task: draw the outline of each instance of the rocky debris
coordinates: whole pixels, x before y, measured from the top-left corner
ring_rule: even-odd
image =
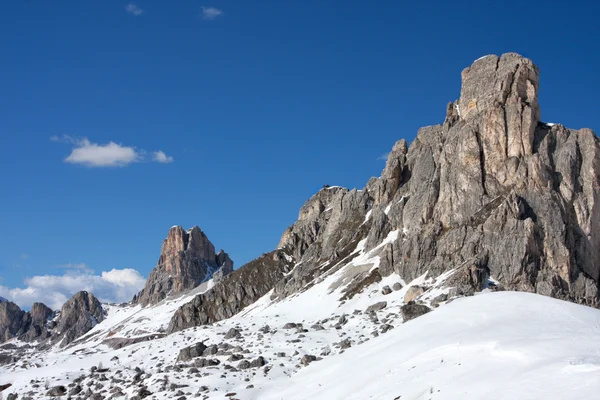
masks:
[[[423,294],[424,294],[427,289],[424,287],[415,285],[415,286],[408,287],[410,288],[406,291],[404,298],[404,303],[408,303],[415,300],[415,299]]]
[[[240,331],[234,328],[231,328],[226,334],[224,337],[224,339],[232,339],[239,338],[242,336]]]
[[[61,340],[60,345],[64,347],[87,332],[104,319],[104,311],[101,304],[97,298],[90,293],[83,291],[77,293],[63,305],[56,329],[56,336],[52,336],[54,341]]]
[[[218,351],[218,346],[213,344],[209,346],[204,350],[202,355],[204,356],[208,356],[217,354],[219,350]]]
[[[283,329],[293,329],[297,328],[297,324],[296,323],[288,322],[290,323],[286,323],[282,328]]]
[[[413,302],[410,302],[402,306],[400,310],[403,318],[403,321],[406,322],[413,319],[425,314],[431,311],[431,309],[425,305],[417,304]]]
[[[144,306],[158,303],[170,294],[177,294],[196,287],[217,273],[216,279],[221,281],[233,271],[233,262],[225,252],[221,250],[217,255],[213,245],[199,227],[195,226],[186,232],[181,226],[175,226],[170,229],[167,237],[163,242],[160,256],[157,265],[152,271],[143,290],[133,298],[133,302]]]
[[[155,340],[165,336],[166,334],[156,333],[150,335],[142,336],[131,338],[120,338],[112,337],[105,339],[102,343],[114,349],[118,349],[142,342]]]
[[[220,364],[220,360],[216,359],[199,358],[199,359],[194,360],[194,366],[198,368],[203,368],[212,366],[216,366]]]
[[[306,354],[301,358],[300,363],[305,366],[309,365],[312,362],[317,360],[317,357],[315,356]]]
[[[70,390],[68,394],[69,396],[73,396],[77,395],[83,391],[83,389],[80,385],[76,385]]]
[[[250,362],[250,361],[246,360],[242,360],[239,364],[238,362],[237,368],[241,370],[252,368],[258,368],[263,366],[267,364],[266,360],[261,356],[259,356],[259,357]]]
[[[53,397],[59,397],[64,396],[67,394],[67,390],[66,387],[62,386],[55,386],[48,390],[47,394],[45,395]]]
[[[379,311],[387,307],[387,303],[386,301],[382,301],[373,304],[368,307],[365,312],[369,313],[373,313],[377,311]]]
[[[325,328],[320,324],[315,324],[311,326],[311,329],[318,331],[324,330]]]
[[[381,292],[383,295],[387,295],[391,293],[392,293],[392,289],[387,285],[382,288]]]
[[[395,282],[392,286],[392,288],[394,291],[398,291],[402,289],[403,287],[399,282]]]
[[[194,326],[209,324],[231,317],[270,291],[277,282],[281,281],[293,266],[290,256],[285,250],[277,250],[270,253],[265,254],[259,258],[243,266],[226,277],[205,293],[198,295],[190,302],[179,308],[172,317],[168,329],[168,334]]]
[[[202,356],[207,347],[203,342],[198,342],[198,343],[180,350],[177,360],[180,361],[188,361],[198,357]]]
[[[380,273],[378,267],[370,271],[366,271],[354,278],[354,279],[344,290],[344,296],[340,299],[341,301],[348,300],[352,298],[356,295],[360,293],[367,287],[382,280],[382,277]]]

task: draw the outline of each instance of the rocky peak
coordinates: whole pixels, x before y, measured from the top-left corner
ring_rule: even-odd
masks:
[[[100,322],[104,320],[104,311],[100,302],[93,294],[85,291],[81,291],[77,293],[63,305],[56,329],[56,334],[52,340],[56,341],[60,340],[61,346],[65,346],[72,342],[87,332]]]
[[[23,333],[23,326],[26,320],[26,313],[20,309],[20,307],[14,303],[9,301],[2,301],[0,304],[0,342],[6,341],[22,333]]]
[[[293,253],[298,264],[285,283],[276,285],[275,294],[287,295],[309,284],[331,268],[324,263],[335,264],[341,262],[357,239],[366,239],[365,250],[377,249],[381,260],[379,272],[384,276],[395,271],[408,281],[428,271],[433,275],[468,264],[487,271],[509,289],[530,291],[598,306],[598,286],[600,278],[600,237],[600,208],[596,203],[600,190],[600,147],[598,138],[590,129],[572,130],[562,126],[542,124],[538,99],[539,71],[532,61],[513,52],[500,56],[490,55],[477,60],[462,72],[462,86],[459,100],[447,105],[445,123],[421,128],[409,147],[403,139],[396,143],[380,177],[371,179],[355,201],[340,208],[338,216],[332,205],[324,206],[321,191],[303,206],[298,221],[284,232],[280,245]],[[336,196],[344,197],[351,192],[340,187],[327,203],[336,204]],[[384,246],[379,246],[393,230],[399,232],[397,239]]]
[[[35,324],[41,325],[43,326],[48,320],[50,318],[54,315],[54,311],[42,303],[37,302],[33,304],[29,313],[30,313],[32,321]]]
[[[46,325],[48,319],[54,315],[53,311],[42,303],[34,303],[29,313],[21,310],[19,306],[6,300],[0,303],[0,342],[6,341],[16,337],[24,341],[43,340],[49,337],[50,333]]]
[[[180,226],[174,226],[169,231],[167,237],[163,242],[160,256],[157,265],[150,274],[145,287],[139,294],[134,297],[133,302],[144,305],[155,304],[161,301],[169,294],[177,294],[194,288],[203,282],[211,278],[218,270],[217,278],[220,279],[233,271],[233,262],[225,252],[221,250],[217,255],[215,251],[215,247],[197,225],[186,231]]]

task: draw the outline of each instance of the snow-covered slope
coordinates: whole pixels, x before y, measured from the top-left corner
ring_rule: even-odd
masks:
[[[107,319],[70,347],[60,350],[55,348],[42,352],[32,349],[24,350],[20,361],[0,368],[1,383],[11,382],[14,392],[38,398],[47,393],[45,386],[70,385],[69,390],[80,385],[83,392],[132,397],[145,387],[156,399],[189,398],[197,396],[204,399],[253,399],[455,399],[473,398],[502,399],[572,399],[593,398],[600,389],[600,311],[538,295],[514,292],[483,293],[470,297],[457,299],[425,315],[404,323],[399,311],[408,287],[417,284],[432,287],[420,298],[425,302],[443,291],[444,276],[435,279],[419,278],[400,290],[384,295],[380,289],[402,280],[396,274],[372,284],[350,300],[339,301],[350,270],[376,265],[377,260],[364,254],[309,289],[279,302],[271,302],[268,295],[233,318],[213,325],[193,328],[168,336],[161,335],[175,309],[191,299],[191,295],[169,300],[153,307],[109,306]],[[199,342],[216,346],[203,357],[188,361],[177,361],[180,349]],[[106,345],[107,339],[140,338],[155,333],[157,338],[114,349]],[[263,357],[267,365],[246,369],[242,363]],[[386,301],[386,307],[373,313],[365,312],[369,305]],[[240,336],[224,339],[232,328],[238,329]],[[101,373],[89,371],[100,365],[108,370]],[[198,360],[217,360],[210,365]]]
[[[600,390],[600,312],[594,309],[532,294],[512,292],[497,292],[459,299],[359,347],[349,349],[345,353],[310,366],[289,379],[272,382],[248,398],[259,399],[456,399],[595,399]]]

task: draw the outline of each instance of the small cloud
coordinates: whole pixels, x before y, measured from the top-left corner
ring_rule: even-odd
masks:
[[[379,160],[387,161],[388,158],[390,154],[388,151],[387,153],[385,153],[381,155],[376,159]]]
[[[153,160],[160,163],[170,163],[174,161],[174,158],[170,156],[168,156],[162,151],[157,151],[153,153]]]
[[[137,4],[130,3],[125,7],[125,9],[127,13],[135,16],[139,16],[143,14],[144,12],[145,11],[136,5]]]
[[[60,266],[60,268],[65,269],[69,269],[83,271],[91,273],[95,272],[94,271],[84,263],[70,263]]]
[[[212,20],[223,14],[222,10],[218,9],[214,7],[206,7],[202,6],[202,15],[203,19],[208,20]]]
[[[68,163],[77,164],[81,164],[90,167],[119,167],[126,166],[134,162],[140,161],[141,155],[132,147],[123,146],[112,141],[107,144],[101,145],[90,142],[87,138],[83,138],[75,143],[76,146],[68,157],[64,161]]]
[[[28,259],[29,257],[29,255],[25,253],[22,253],[21,256],[22,259]]]
[[[69,156],[63,160],[67,163],[84,165],[88,167],[124,167],[136,162],[149,161],[152,154],[152,161],[163,163],[170,163],[174,161],[174,158],[166,155],[163,151],[150,152],[130,146],[125,146],[111,141],[106,144],[99,144],[91,142],[88,138],[77,138],[66,135],[60,136],[53,136],[49,139],[54,142],[70,144],[74,146]]]

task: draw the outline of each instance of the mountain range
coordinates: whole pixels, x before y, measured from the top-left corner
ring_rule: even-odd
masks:
[[[595,345],[600,338],[600,205],[600,140],[590,129],[575,130],[542,121],[538,98],[540,72],[531,60],[514,53],[483,56],[463,71],[460,98],[447,104],[443,123],[421,128],[410,146],[404,139],[395,143],[380,177],[370,179],[362,190],[325,185],[301,207],[297,221],[285,230],[277,248],[234,270],[231,257],[215,248],[201,228],[171,227],[163,243],[158,261],[141,292],[127,304],[101,304],[91,293],[79,292],[57,312],[38,302],[27,313],[8,300],[0,300],[0,383],[12,384],[4,390],[10,400],[66,396],[75,399],[151,398],[184,400],[190,398],[268,399],[345,398],[433,399],[484,398],[571,399],[592,398],[600,388],[600,354]]]

